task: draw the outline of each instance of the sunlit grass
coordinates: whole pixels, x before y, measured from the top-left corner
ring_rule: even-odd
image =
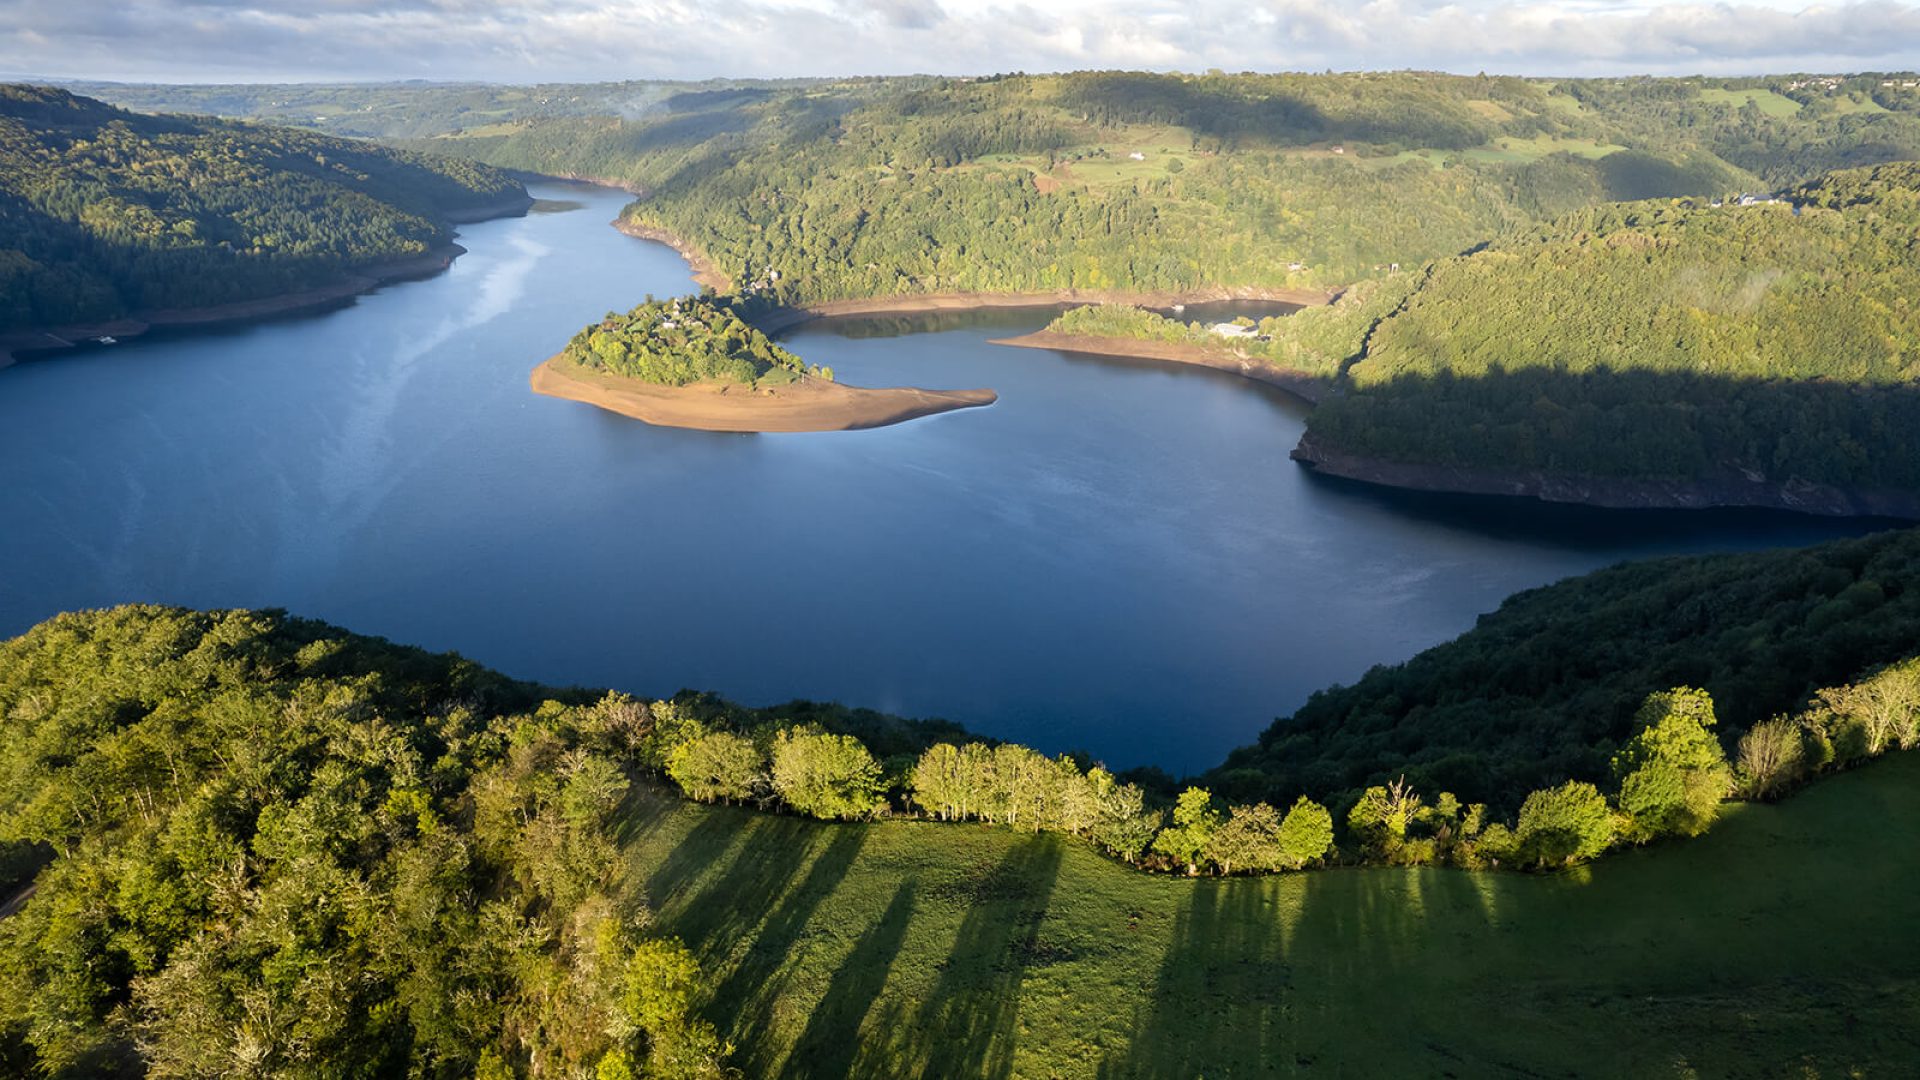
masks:
[[[1798,102],[1769,89],[1752,89],[1734,90],[1710,88],[1700,90],[1701,100],[1711,103],[1722,104],[1735,108],[1740,108],[1750,101],[1755,102],[1763,114],[1777,118],[1797,116],[1803,106]]]
[[[720,992],[709,1013],[740,1047],[736,1063],[750,1076],[1243,1076],[1313,1070],[1331,1075],[1680,1075],[1689,1064],[1716,1074],[1895,1072],[1920,1056],[1920,983],[1913,974],[1920,934],[1909,914],[1920,865],[1910,823],[1920,811],[1920,755],[1904,755],[1818,785],[1780,806],[1736,807],[1709,837],[1612,857],[1583,874],[1543,877],[1436,870],[1340,870],[1274,878],[1187,881],[1130,872],[1071,842],[992,829],[903,822],[832,826],[654,798],[637,814],[633,850],[664,929],[684,936],[713,972]]]

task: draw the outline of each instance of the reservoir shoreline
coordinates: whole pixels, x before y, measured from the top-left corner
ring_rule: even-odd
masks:
[[[1043,330],[1015,337],[990,340],[990,344],[1075,353],[1154,360],[1211,368],[1277,387],[1311,404],[1317,404],[1330,390],[1329,380],[1306,372],[1281,367],[1262,360],[1245,356],[1226,347],[1211,347],[1183,342],[1154,341],[1094,335],[1077,335]]]
[[[25,354],[61,352],[103,337],[131,340],[154,329],[206,327],[302,313],[325,308],[391,283],[422,279],[442,272],[467,249],[450,240],[417,255],[354,268],[333,282],[264,297],[194,307],[138,311],[116,319],[19,330],[0,333],[0,370],[22,361]],[[467,224],[524,214],[536,200],[525,194],[519,197],[442,214],[447,224]]]
[[[1317,442],[1309,428],[1289,457],[1316,474],[1382,487],[1440,494],[1493,495],[1619,510],[1686,510],[1753,509],[1782,510],[1824,517],[1920,519],[1920,494],[1896,491],[1849,490],[1829,485],[1739,477],[1656,480],[1567,475],[1535,471],[1506,471],[1387,460],[1344,452]]]

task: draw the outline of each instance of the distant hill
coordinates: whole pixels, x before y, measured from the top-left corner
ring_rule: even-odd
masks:
[[[114,319],[157,309],[195,308],[263,298],[328,283],[355,269],[422,255],[450,241],[452,220],[509,212],[526,204],[523,186],[494,168],[297,131],[203,118],[140,115],[49,87],[0,85],[0,331]]]
[[[1786,192],[1783,201],[1754,205],[1642,202],[1588,209],[1430,267],[1397,308],[1375,321],[1346,369],[1344,393],[1330,396],[1314,415],[1305,457],[1334,461],[1336,472],[1366,474],[1365,462],[1404,462],[1518,479],[1533,475],[1614,480],[1769,486],[1828,510],[1818,487],[1854,493],[1862,508],[1920,505],[1920,255],[1912,246],[1920,224],[1920,164],[1900,163],[1834,173]]]

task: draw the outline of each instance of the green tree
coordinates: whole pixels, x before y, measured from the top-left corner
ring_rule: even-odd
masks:
[[[1605,799],[1591,783],[1571,781],[1557,787],[1534,792],[1524,801],[1511,842],[1512,850],[1522,864],[1537,867],[1563,866],[1593,858],[1609,848],[1614,834],[1613,815]]]
[[[714,730],[679,744],[669,752],[667,774],[690,797],[703,802],[745,800],[754,796],[766,780],[764,756],[750,737],[730,732]]]
[[[1697,835],[1711,826],[1720,804],[1731,789],[1732,775],[1723,751],[1712,730],[1716,722],[1712,699],[1704,690],[1682,687],[1649,695],[1636,718],[1642,729],[1613,757],[1613,771],[1620,785],[1618,803],[1623,819],[1622,833],[1626,839],[1641,842],[1667,835]]]
[[[1423,801],[1402,776],[1389,785],[1369,787],[1348,813],[1347,825],[1366,853],[1389,862],[1402,861],[1408,848],[1408,829],[1422,814]]]
[[[1290,809],[1279,827],[1278,840],[1281,865],[1290,869],[1300,869],[1327,856],[1333,846],[1333,826],[1330,812],[1326,808],[1302,795]]]
[[[1195,874],[1213,833],[1219,826],[1221,819],[1210,792],[1203,788],[1187,787],[1178,797],[1172,815],[1172,823],[1153,839],[1152,848],[1186,867],[1189,874]]]
[[[1129,864],[1136,863],[1160,830],[1164,815],[1162,811],[1147,811],[1144,807],[1144,793],[1138,785],[1121,783],[1107,770],[1096,767],[1088,772],[1086,781],[1089,794],[1096,807],[1095,820],[1087,832],[1092,840]]]
[[[786,730],[777,735],[773,748],[772,785],[776,793],[798,812],[822,819],[850,819],[870,817],[885,809],[882,768],[857,737]]]
[[[1204,858],[1218,867],[1223,875],[1230,874],[1237,869],[1245,871],[1270,871],[1282,868],[1286,863],[1280,839],[1281,816],[1270,804],[1263,803],[1237,805],[1231,808],[1230,816],[1209,834],[1202,852]]]

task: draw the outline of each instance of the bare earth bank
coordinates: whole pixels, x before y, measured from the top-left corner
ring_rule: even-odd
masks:
[[[1309,430],[1289,456],[1318,473],[1392,488],[1443,493],[1500,495],[1617,509],[1767,508],[1836,517],[1884,517],[1920,520],[1920,494],[1895,490],[1856,490],[1800,481],[1778,481],[1762,477],[1738,476],[1660,480],[1581,476],[1533,471],[1504,471],[1382,460],[1318,444]]]
[[[726,432],[810,432],[875,428],[948,411],[993,404],[998,396],[990,389],[932,390],[910,387],[860,388],[808,377],[780,387],[758,389],[737,385],[704,383],[681,387],[661,386],[585,369],[557,354],[534,369],[529,382],[535,393],[586,403],[659,426]]]

